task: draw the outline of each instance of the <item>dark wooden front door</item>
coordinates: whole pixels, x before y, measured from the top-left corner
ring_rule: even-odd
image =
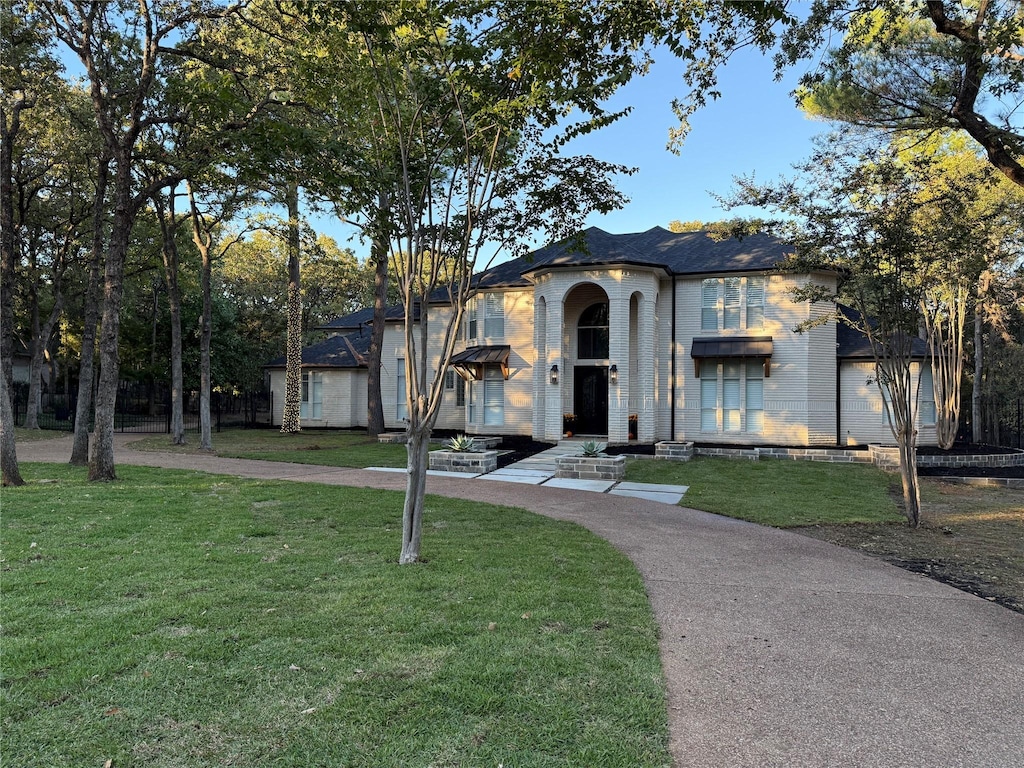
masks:
[[[574,407],[577,418],[576,430],[578,434],[591,435],[606,435],[608,424],[608,368],[604,366],[577,366],[574,370]]]

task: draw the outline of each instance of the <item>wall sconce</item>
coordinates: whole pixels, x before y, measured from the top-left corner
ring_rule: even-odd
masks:
[[[612,364],[610,370],[610,380],[613,385],[617,384],[618,378],[618,369],[616,364]]]
[[[550,370],[550,380],[551,384],[558,384],[559,376],[559,370],[557,364],[553,364]]]

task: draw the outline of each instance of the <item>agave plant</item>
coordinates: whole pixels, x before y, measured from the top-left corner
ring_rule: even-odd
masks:
[[[580,445],[581,455],[585,457],[597,457],[604,456],[604,449],[606,448],[606,444],[595,441],[585,441]]]
[[[462,434],[449,439],[447,446],[449,450],[457,452],[476,452],[477,450],[475,442],[475,438]]]

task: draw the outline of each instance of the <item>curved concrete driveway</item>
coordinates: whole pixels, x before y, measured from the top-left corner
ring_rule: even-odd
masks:
[[[676,765],[706,768],[837,768],[952,767],[1017,768],[1024,765],[1024,617],[981,599],[818,540],[679,507],[604,494],[492,482],[430,478],[429,493],[512,505],[583,525],[625,552],[642,573],[661,632],[661,651],[668,688],[671,747]],[[250,477],[402,490],[405,475],[338,468],[131,451],[126,444],[133,436],[117,436],[117,462],[207,471]],[[24,461],[65,461],[70,454],[70,439],[19,444],[19,458]]]

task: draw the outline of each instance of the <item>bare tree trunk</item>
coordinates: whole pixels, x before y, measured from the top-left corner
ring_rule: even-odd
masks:
[[[368,356],[367,429],[369,436],[376,436],[385,431],[385,425],[381,384],[381,368],[388,286],[388,250],[379,233],[374,236],[371,251],[375,266],[374,285],[374,311],[371,329],[371,341]]]
[[[25,423],[24,428],[29,429],[39,429],[38,417],[41,409],[42,373],[46,350],[56,322],[60,315],[63,307],[63,295],[58,291],[55,297],[55,302],[45,322],[40,327],[39,322],[38,307],[34,308],[33,327],[34,335],[29,372],[29,392]]]
[[[93,210],[93,233],[89,279],[84,300],[85,305],[83,337],[79,371],[79,383],[74,426],[74,437],[70,464],[85,467],[88,463],[89,437],[89,424],[93,401],[94,360],[98,319],[98,289],[104,244],[103,229],[103,215],[110,159],[101,158],[97,167],[97,176]]]
[[[0,483],[4,486],[19,486],[24,485],[24,481],[20,474],[16,451],[14,428],[14,419],[6,377],[0,375]]]
[[[402,546],[399,563],[404,565],[419,561],[421,542],[423,510],[425,501],[426,480],[429,458],[429,443],[430,429],[416,428],[409,430],[407,444],[407,487],[403,511],[403,527]]]
[[[104,273],[104,295],[99,348],[100,354],[100,377],[96,395],[94,443],[89,468],[89,480],[94,481],[111,481],[116,479],[113,443],[116,399],[119,379],[119,327],[123,288],[124,267],[133,220],[130,204],[131,177],[128,160],[122,157],[117,164],[117,172],[115,210]]]
[[[302,308],[300,274],[300,243],[298,202],[299,194],[297,181],[289,181],[286,191],[286,203],[289,217],[287,247],[288,255],[287,334],[285,388],[285,401],[283,409],[281,433],[295,433],[301,431],[301,392]]]
[[[183,418],[184,405],[182,351],[181,312],[180,290],[178,280],[179,260],[175,236],[177,224],[175,219],[174,194],[173,190],[168,193],[168,203],[166,214],[159,195],[153,195],[153,200],[160,223],[162,238],[162,254],[168,298],[171,328],[171,443],[175,445],[184,445],[186,441]]]
[[[211,352],[212,330],[211,275],[212,270],[209,247],[200,248],[202,258],[201,279],[202,307],[200,356],[201,360],[200,385],[200,450],[212,451],[211,418],[210,410],[211,392]]]
[[[899,463],[905,512],[910,527],[916,528],[920,527],[921,515],[920,482],[917,473],[916,450],[916,431],[911,427],[908,434],[906,429],[901,430],[897,436],[900,459]]]
[[[972,441],[976,444],[983,443],[982,399],[983,356],[983,329],[984,297],[988,283],[989,272],[985,271],[979,279],[977,298],[974,317],[974,376],[972,394]]]

